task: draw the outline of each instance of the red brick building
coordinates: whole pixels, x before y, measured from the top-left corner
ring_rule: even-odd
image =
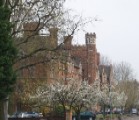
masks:
[[[72,41],[72,36],[66,36],[64,37],[65,41],[64,44],[63,44],[59,46],[58,43],[57,32],[59,31],[55,28],[53,28],[49,29],[49,35],[43,36],[40,35],[36,28],[37,27],[36,23],[28,23],[24,25],[24,29],[25,29],[24,33],[22,37],[18,38],[18,41],[19,43],[28,40],[28,41],[18,47],[19,50],[21,55],[24,57],[24,55],[30,55],[31,56],[19,61],[16,66],[17,69],[19,69],[18,74],[18,78],[32,79],[36,79],[44,81],[46,81],[46,83],[49,83],[57,81],[63,81],[64,83],[68,83],[66,82],[71,79],[80,80],[78,81],[82,80],[82,66],[81,62],[79,58],[75,56],[71,56],[71,52],[66,48],[71,47],[68,43]],[[31,55],[35,50],[36,51],[39,50],[41,51],[36,53],[37,54]],[[31,38],[28,37],[32,36],[31,37]],[[47,50],[42,50],[45,49]]]
[[[64,39],[64,44],[62,44],[59,48],[58,44],[58,40],[57,35],[58,29],[54,28],[49,29],[49,35],[45,36],[43,36],[39,35],[39,30],[41,26],[41,24],[39,28],[36,23],[28,23],[24,25],[24,29],[25,29],[23,36],[20,40],[21,41],[29,36],[33,36],[28,40],[29,41],[18,48],[24,54],[31,54],[34,50],[47,48],[48,50],[44,52],[44,51],[39,52],[33,56],[27,59],[21,60],[19,64],[19,66],[23,65],[39,63],[33,66],[30,66],[26,67],[20,71],[20,76],[27,78],[37,78],[37,79],[41,78],[46,79],[48,83],[49,83],[56,80],[63,80],[66,82],[71,79],[86,80],[91,84],[97,79],[101,79],[102,73],[100,62],[100,54],[97,50],[96,43],[96,34],[94,33],[89,33],[85,34],[85,45],[72,45],[72,36],[65,36]],[[107,68],[107,69],[103,70],[103,73],[108,72],[108,68],[110,67],[106,66],[104,67]],[[107,75],[107,78],[110,78],[112,72],[110,71],[109,70],[110,74],[104,74]],[[53,49],[56,49],[56,52],[52,52]],[[46,62],[40,62],[44,60],[44,58]]]
[[[34,50],[47,48],[47,51],[43,51],[39,52],[36,54],[24,59],[20,60],[16,65],[16,69],[19,69],[18,73],[18,78],[23,80],[20,80],[18,86],[17,84],[17,89],[18,93],[23,92],[22,85],[26,83],[27,83],[29,89],[33,90],[33,85],[35,85],[31,83],[37,82],[38,83],[40,82],[49,84],[56,81],[60,81],[65,84],[67,84],[69,80],[73,79],[74,80],[78,80],[79,82],[82,80],[87,80],[89,84],[91,84],[96,80],[100,80],[101,83],[105,83],[108,82],[109,84],[112,79],[112,66],[110,66],[100,65],[100,55],[96,47],[96,34],[94,33],[87,33],[85,36],[85,45],[72,45],[72,36],[65,36],[64,38],[64,42],[65,43],[60,46],[58,44],[58,40],[57,35],[58,29],[54,28],[49,29],[49,35],[45,36],[43,36],[39,35],[39,31],[36,28],[36,23],[32,23],[24,25],[25,31],[22,37],[18,38],[19,43],[25,41],[23,40],[28,40],[28,41],[18,47],[19,51],[20,51],[20,55],[24,57],[24,55],[31,54]],[[30,39],[29,36],[33,36]],[[52,50],[55,49],[55,51]]]

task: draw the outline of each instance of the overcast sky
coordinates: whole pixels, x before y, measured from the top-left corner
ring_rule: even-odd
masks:
[[[91,24],[86,27],[86,31],[91,32],[95,32],[97,37],[96,41],[98,52],[108,57],[114,62],[119,62],[124,61],[130,64],[136,74],[136,78],[139,79],[139,53],[138,55],[139,47],[139,0],[67,0],[65,6],[74,10],[76,14],[82,14],[83,17],[97,17],[102,20],[99,22],[94,22],[93,26]],[[77,42],[81,44],[85,43],[85,41],[84,37],[85,33],[80,32],[76,37]]]

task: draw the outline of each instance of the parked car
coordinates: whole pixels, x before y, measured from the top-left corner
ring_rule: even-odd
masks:
[[[18,112],[14,114],[9,118],[38,118],[43,116],[38,113],[34,112]]]
[[[21,112],[18,116],[18,118],[28,118],[29,117],[27,113],[28,112]]]
[[[80,115],[80,119],[83,120],[95,120],[96,118],[96,114],[94,112],[88,111],[84,111],[86,112],[81,112]],[[77,120],[77,115],[73,115],[72,119],[75,120]]]
[[[131,110],[131,114],[138,114],[138,112],[137,108],[132,108]]]
[[[118,114],[124,114],[124,112],[121,108],[117,108],[113,110],[113,113]]]
[[[17,112],[15,113],[8,118],[18,118],[18,115],[22,112]]]
[[[43,114],[42,113],[38,113],[39,115],[39,117],[43,117]]]

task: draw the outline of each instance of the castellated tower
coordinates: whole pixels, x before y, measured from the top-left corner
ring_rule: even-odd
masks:
[[[90,84],[91,84],[95,81],[97,73],[96,70],[97,72],[97,67],[98,63],[96,62],[98,61],[97,58],[98,60],[96,45],[96,34],[95,33],[91,34],[93,33],[88,33],[85,35],[86,45],[87,52],[86,56],[87,58],[86,65],[87,63],[86,68],[87,66],[86,70],[87,74],[87,79],[89,83]]]
[[[71,52],[71,56],[75,56],[79,58],[80,58],[82,66],[82,80],[84,80],[88,81],[89,84],[95,83],[94,82],[97,78],[98,80],[98,68],[100,59],[100,55],[97,51],[96,44],[96,34],[94,33],[89,33],[85,34],[85,45],[76,45],[72,46]]]

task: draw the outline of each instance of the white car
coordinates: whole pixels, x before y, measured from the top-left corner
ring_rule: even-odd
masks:
[[[138,114],[138,110],[136,108],[132,108],[131,113],[134,114]]]
[[[22,112],[18,114],[18,118],[28,118],[28,116],[27,112]]]
[[[17,112],[15,113],[11,116],[8,118],[36,118],[43,117],[42,113],[32,112]]]
[[[40,117],[40,114],[35,112],[23,112],[22,114],[21,112],[21,117],[19,118],[36,118]]]

